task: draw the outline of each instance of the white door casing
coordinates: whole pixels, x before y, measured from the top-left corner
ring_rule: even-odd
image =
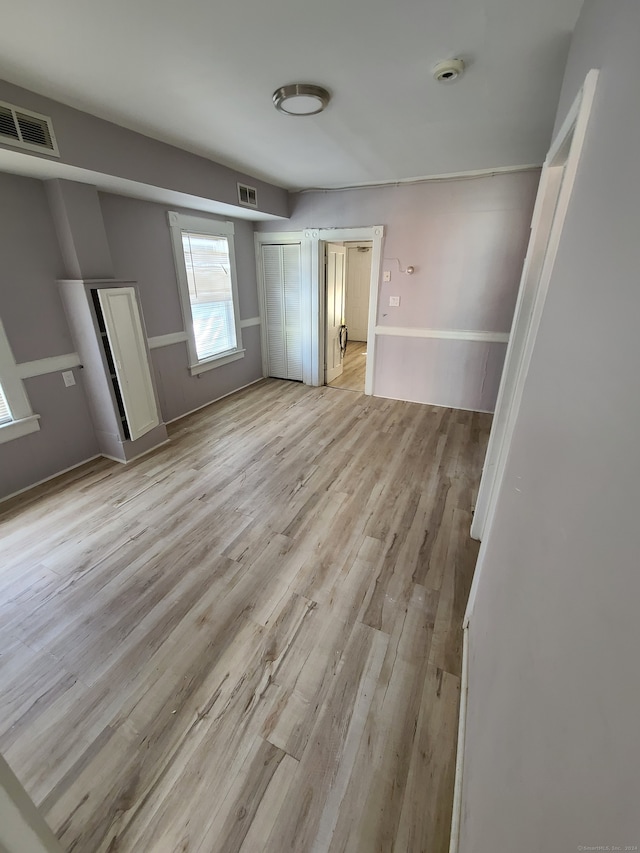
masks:
[[[324,354],[326,321],[324,316],[326,287],[324,274],[324,249],[323,242],[350,242],[368,241],[372,242],[372,250],[366,368],[365,381],[365,394],[371,395],[375,393],[374,380],[376,357],[376,328],[384,236],[384,225],[348,228],[324,228],[307,231],[311,239],[311,279],[312,309],[318,309],[318,360],[317,380],[312,384],[322,384],[324,377],[324,370],[319,369],[326,359]],[[320,253],[323,263],[320,264]],[[318,250],[322,247],[322,253]]]
[[[115,368],[131,438],[134,441],[158,425],[160,421],[148,357],[143,327],[137,301],[135,288],[130,287],[98,289],[98,296],[104,320],[107,337],[112,352]]]
[[[0,756],[0,850],[4,853],[63,853],[63,849],[53,832],[20,782],[2,756]]]
[[[347,245],[345,319],[350,340],[366,342],[368,334],[368,325],[371,267],[371,260],[372,254],[370,246],[361,246]]]
[[[327,243],[326,248],[326,309],[325,382],[330,383],[343,373],[343,360],[340,343],[340,330],[345,321],[346,248],[343,244]]]
[[[529,368],[567,212],[584,143],[598,78],[598,70],[591,70],[551,146],[544,165],[532,220],[531,236],[522,276],[482,477],[470,535],[482,541],[468,602],[464,622],[468,624],[472,613],[485,559],[486,545],[489,538]]]
[[[592,69],[587,75],[583,88],[576,98],[545,159],[532,220],[531,234],[523,271],[496,406],[471,532],[473,538],[482,539],[489,525],[501,483],[530,360],[541,317],[558,246],[578,166],[595,91],[598,72]]]

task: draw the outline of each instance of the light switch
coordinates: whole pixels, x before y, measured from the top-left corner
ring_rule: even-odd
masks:
[[[66,387],[70,387],[76,384],[74,375],[72,370],[68,370],[61,373]]]
[[[383,282],[390,282],[391,278],[391,273],[389,270],[385,270],[384,272],[383,270]]]
[[[400,303],[400,297],[398,296],[390,296],[389,299],[389,306],[392,307],[399,307]]]

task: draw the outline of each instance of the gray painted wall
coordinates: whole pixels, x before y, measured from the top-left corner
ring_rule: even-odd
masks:
[[[638,393],[640,290],[640,164],[640,115],[636,108],[640,75],[640,6],[636,0],[586,0],[572,43],[557,121],[561,121],[590,68],[601,67],[595,101],[521,406],[493,528],[485,540],[486,560],[470,625],[469,696],[464,771],[461,853],[571,851],[640,844],[640,740],[638,736],[639,681],[638,674],[640,575],[638,512],[640,505],[640,399]]]
[[[423,339],[408,337],[378,336],[376,346],[375,393],[380,396],[476,411],[494,411],[507,344],[492,342],[472,342],[460,340]]]
[[[131,278],[137,280],[148,336],[153,337],[183,330],[183,320],[179,300],[166,206],[108,194],[100,194],[103,218],[117,278]],[[243,345],[247,351],[244,358],[193,377],[189,374],[186,342],[151,351],[163,419],[171,420],[261,377],[262,369],[259,326],[242,329]],[[252,224],[242,221],[234,221],[240,316],[242,320],[257,317],[259,312]],[[218,218],[193,211],[182,211],[214,220]]]
[[[193,377],[188,373],[188,358],[186,344],[177,344],[151,351],[163,419],[170,421],[211,401],[219,398],[262,377],[262,367],[260,345],[260,331],[258,326],[242,330],[243,344],[247,350],[245,358]]]
[[[41,181],[0,173],[0,255],[4,264],[0,284],[0,314],[17,363],[73,353],[74,347],[55,280],[66,274],[44,185]],[[64,189],[73,192],[77,187],[83,197],[64,209],[79,213],[88,204],[92,225],[77,248],[84,265],[102,257],[113,260],[114,276],[138,280],[144,318],[149,337],[180,331],[183,325],[165,206],[106,194],[99,195],[99,209],[95,211],[96,193],[90,186],[65,184]],[[98,447],[82,383],[83,371],[75,368],[76,385],[66,389],[60,371],[24,380],[34,412],[40,415],[40,431],[0,445],[0,499],[95,455]],[[245,358],[194,377],[188,371],[187,348],[184,342],[151,352],[163,419],[170,420],[262,377],[259,325],[243,329],[243,343],[247,350]],[[258,305],[252,223],[234,222],[241,319],[257,317]],[[73,228],[73,235],[83,237],[83,229]]]
[[[28,435],[0,445],[0,498],[18,491],[80,463],[97,455],[99,451],[83,385],[82,369],[73,368],[76,385],[66,389],[60,372],[25,379],[25,388],[34,412],[40,415],[40,431]]]
[[[17,363],[71,353],[74,349],[55,282],[63,273],[63,266],[43,184],[39,181],[0,173],[0,256],[3,260],[0,278],[0,315]],[[40,431],[0,445],[0,497],[12,493],[95,455],[97,447],[82,385],[81,371],[74,370],[77,384],[67,389],[59,372],[25,380],[25,386],[34,411],[41,416]]]
[[[241,173],[212,161],[158,141],[0,80],[0,99],[5,101],[49,116],[52,120],[60,154],[59,162],[84,169],[234,205],[238,204],[236,181],[248,183],[258,189],[259,210],[281,216],[288,216],[288,196],[285,190]],[[0,143],[0,148],[11,148]]]
[[[0,282],[0,314],[17,363],[73,352],[73,345],[55,283],[56,279],[64,274],[64,268],[43,185],[40,181],[0,173],[0,240],[2,263]]]
[[[98,195],[95,188],[90,185],[66,180],[55,179],[44,182],[65,268],[65,276],[72,279],[113,278],[113,265],[106,237]]]
[[[331,192],[311,192],[292,195],[292,215],[290,221],[259,223],[259,231],[296,230],[311,227],[351,227],[382,224],[385,228],[383,269],[391,272],[391,282],[380,282],[377,321],[380,326],[450,330],[509,332],[528,238],[539,174],[538,170],[489,177]],[[505,351],[505,345],[399,337],[378,338],[373,393],[385,396],[463,408],[493,410]],[[410,277],[399,272],[397,258],[402,266],[414,265],[417,271]],[[400,296],[399,308],[389,308],[389,296]]]

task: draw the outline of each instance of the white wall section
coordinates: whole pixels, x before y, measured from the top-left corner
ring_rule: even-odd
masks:
[[[636,230],[640,215],[640,114],[636,108],[640,73],[640,6],[636,0],[586,0],[573,38],[559,110],[558,128],[591,68],[600,69],[594,103],[523,392],[493,523],[484,540],[484,565],[470,622],[469,687],[466,726],[460,853],[567,851],[640,847],[640,742],[638,735],[640,624],[637,611],[640,594],[638,511],[640,504],[640,398],[637,392],[640,351],[637,322],[640,311],[640,241]]]

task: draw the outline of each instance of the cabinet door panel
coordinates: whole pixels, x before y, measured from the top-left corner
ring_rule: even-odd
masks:
[[[100,289],[98,295],[103,315],[107,337],[112,353],[130,433],[132,440],[136,440],[159,424],[159,418],[145,342],[145,338],[137,302],[135,289],[131,287]]]

